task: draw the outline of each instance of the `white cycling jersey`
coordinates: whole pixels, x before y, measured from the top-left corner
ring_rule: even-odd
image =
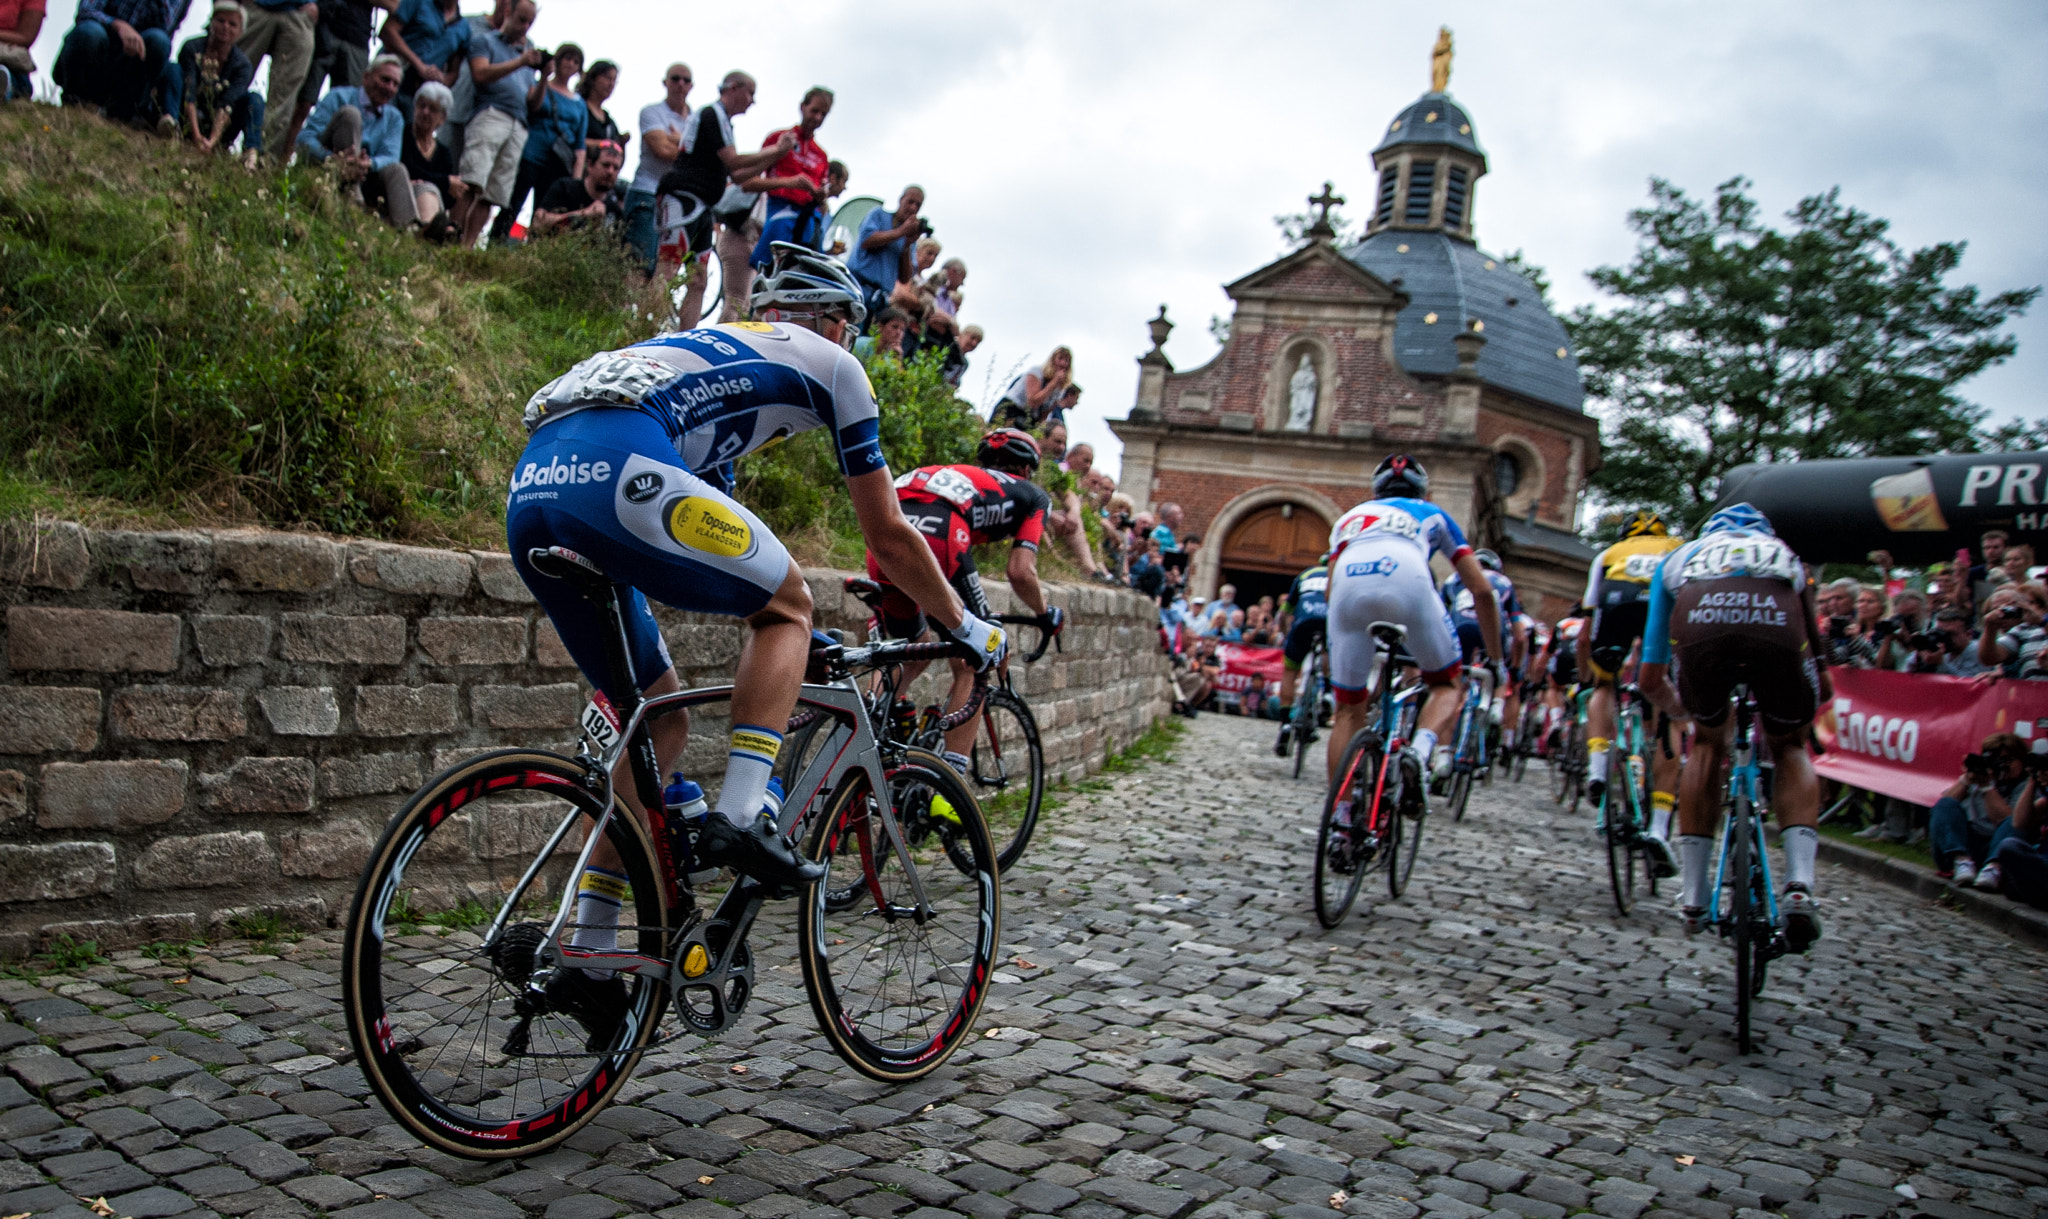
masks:
[[[1433,681],[1455,670],[1461,658],[1455,631],[1428,565],[1432,556],[1440,553],[1453,560],[1472,551],[1455,520],[1440,507],[1418,499],[1392,498],[1362,503],[1339,518],[1331,536],[1328,632],[1331,680],[1341,702],[1359,702],[1368,695],[1376,672],[1374,644],[1367,631],[1375,620],[1407,627],[1406,648]]]

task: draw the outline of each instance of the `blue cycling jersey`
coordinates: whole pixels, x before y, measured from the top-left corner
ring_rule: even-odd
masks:
[[[1304,570],[1297,575],[1289,591],[1289,599],[1296,621],[1325,618],[1328,611],[1329,570],[1326,565],[1319,564]]]
[[[808,329],[783,324],[744,322],[667,334],[621,349],[592,355],[541,389],[527,404],[523,421],[530,432],[562,416],[593,407],[630,407],[646,413],[662,426],[684,469],[731,489],[733,460],[789,436],[821,427],[831,427],[841,471],[848,477],[886,468],[879,443],[877,406],[863,367],[848,351]],[[514,471],[514,494],[542,472],[530,466]]]
[[[1454,573],[1442,587],[1443,598],[1456,626],[1478,625],[1474,596],[1463,586],[1461,577]],[[1522,612],[1513,584],[1504,574],[1487,570],[1486,575],[1500,609],[1500,616],[1504,633],[1510,632],[1514,621]]]

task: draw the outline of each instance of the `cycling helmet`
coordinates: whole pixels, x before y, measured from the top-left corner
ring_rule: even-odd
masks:
[[[1406,454],[1394,454],[1382,460],[1374,471],[1372,486],[1376,498],[1400,495],[1416,498],[1425,498],[1429,485],[1428,473],[1417,460]]]
[[[1624,526],[1623,538],[1632,538],[1640,536],[1667,536],[1669,531],[1666,525],[1654,510],[1640,510],[1633,514]]]
[[[756,313],[771,307],[794,312],[823,312],[834,307],[845,309],[855,327],[864,323],[866,316],[863,291],[841,261],[794,243],[771,242],[772,268],[756,280],[750,303]]]
[[[1015,467],[1028,471],[1036,469],[1041,458],[1037,441],[1027,433],[1018,429],[1005,427],[991,431],[984,435],[976,447],[974,458],[976,464],[994,468]]]
[[[1502,561],[1496,552],[1489,548],[1481,548],[1474,551],[1474,556],[1483,569],[1494,572],[1502,572]]]
[[[1745,501],[1718,510],[1707,521],[1701,531],[1703,535],[1724,531],[1737,531],[1758,532],[1775,537],[1775,530],[1768,518],[1759,510]]]

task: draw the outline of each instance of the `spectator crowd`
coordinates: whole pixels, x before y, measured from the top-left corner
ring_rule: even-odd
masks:
[[[919,185],[903,188],[895,208],[875,207],[849,242],[831,242],[832,201],[846,190],[851,171],[817,143],[836,96],[821,85],[804,92],[793,125],[770,132],[757,150],[744,151],[734,123],[754,105],[757,83],[746,71],[726,72],[709,103],[693,108],[694,71],[683,62],[664,70],[660,98],[633,112],[612,107],[621,69],[568,41],[547,48],[537,38],[535,0],[496,0],[490,13],[463,14],[456,0],[211,0],[203,34],[173,46],[193,0],[79,0],[75,23],[60,41],[49,75],[64,104],[187,143],[199,154],[239,155],[249,167],[295,163],[328,171],[346,194],[399,228],[437,242],[506,244],[578,229],[615,233],[647,276],[666,286],[683,279],[672,324],[685,329],[704,320],[709,260],[716,257],[725,291],[709,310],[726,322],[746,318],[753,273],[768,266],[772,242],[788,241],[840,255],[868,292],[867,350],[907,358],[934,351],[944,378],[956,388],[984,331],[960,320],[967,264],[941,254]],[[47,0],[0,0],[0,85],[12,100],[34,96],[37,67],[31,49],[41,32]],[[267,87],[255,92],[254,78],[267,61]]]

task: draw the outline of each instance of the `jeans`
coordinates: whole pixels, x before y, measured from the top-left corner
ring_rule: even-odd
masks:
[[[75,25],[65,38],[53,73],[60,87],[78,100],[105,108],[109,118],[122,122],[134,116],[152,86],[159,82],[171,54],[171,36],[164,30],[139,31],[146,51],[141,59],[130,58],[110,27],[91,20]]]
[[[2005,839],[1992,855],[1992,860],[2000,867],[2003,892],[2014,900],[2039,908],[2048,909],[2048,853],[2039,846],[2026,842],[2022,836],[2015,834]]]
[[[645,273],[651,276],[656,266],[657,235],[656,230],[656,199],[652,191],[628,190],[625,199],[625,221],[628,241],[642,265]]]
[[[2015,833],[2010,818],[2001,822],[1988,834],[1981,833],[1970,824],[1967,808],[1954,797],[1942,797],[1932,808],[1929,821],[1930,845],[1939,870],[1948,871],[1957,856],[1965,856],[1979,866],[1998,851],[1999,847]]]

